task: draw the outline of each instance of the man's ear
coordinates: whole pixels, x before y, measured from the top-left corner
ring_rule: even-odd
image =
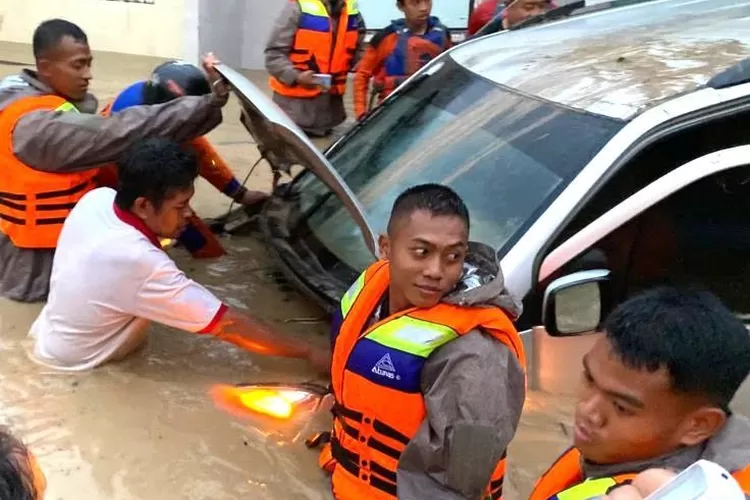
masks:
[[[378,240],[379,253],[378,258],[385,260],[390,260],[390,240],[387,234],[380,234]]]
[[[131,210],[132,213],[142,220],[146,220],[150,216],[153,211],[153,206],[151,202],[145,197],[138,197],[133,203]]]
[[[50,68],[52,63],[46,59],[40,59],[36,61],[36,68],[39,75],[43,76],[47,76],[50,72]]]
[[[692,446],[704,442],[719,432],[726,422],[727,418],[725,411],[717,407],[703,406],[692,413],[685,419],[685,429],[682,435],[680,442],[683,446]]]

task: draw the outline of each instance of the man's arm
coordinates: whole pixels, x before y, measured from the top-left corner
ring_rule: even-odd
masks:
[[[272,76],[287,85],[293,85],[301,72],[295,68],[289,57],[293,46],[301,15],[301,11],[297,2],[288,2],[276,20],[265,49],[265,64],[267,72]]]
[[[492,473],[514,435],[521,415],[525,394],[524,374],[518,361],[508,348],[493,338],[479,332],[473,332],[444,346],[428,359],[422,374],[422,382],[427,410],[427,418],[402,455],[397,473],[398,499],[463,500],[480,500]]]
[[[379,63],[378,52],[374,46],[368,44],[365,54],[357,67],[354,79],[354,98],[353,96],[355,116],[358,120],[367,112],[368,108],[370,81]]]
[[[320,371],[329,370],[329,350],[317,347],[302,339],[297,338],[285,332],[273,329],[268,325],[236,309],[230,308],[203,286],[188,278],[164,252],[155,248],[140,258],[142,265],[148,265],[152,270],[137,295],[134,308],[130,313],[136,316],[194,333],[211,335],[249,351],[265,355],[307,359]]]
[[[12,138],[14,154],[24,163],[35,169],[52,172],[65,172],[83,170],[114,161],[137,140],[148,137],[168,138],[181,142],[203,135],[221,123],[223,102],[213,94],[199,97],[182,97],[158,106],[138,106],[126,109],[110,117],[72,112],[46,111],[36,111],[23,116],[16,125]]]
[[[232,171],[218,152],[211,144],[206,137],[199,137],[189,142],[191,147],[197,155],[199,162],[199,175],[206,180],[219,191],[230,197],[232,197],[240,191],[242,187],[241,183],[235,177]]]

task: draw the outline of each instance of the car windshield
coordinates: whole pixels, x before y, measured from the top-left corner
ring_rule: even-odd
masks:
[[[450,186],[462,196],[470,210],[472,239],[491,245],[502,255],[558,194],[623,125],[621,121],[568,109],[545,101],[518,94],[472,73],[447,56],[414,79],[402,93],[387,102],[364,123],[325,154],[363,204],[369,224],[377,232],[383,232],[396,195],[412,185],[434,182]],[[337,197],[314,175],[305,174],[297,178],[295,188],[308,230],[335,257],[355,271],[363,270],[374,259],[366,247],[358,228]]]

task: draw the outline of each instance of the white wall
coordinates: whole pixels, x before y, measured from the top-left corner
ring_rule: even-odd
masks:
[[[186,44],[189,38],[186,34],[187,24],[193,0],[0,0],[0,41],[31,43],[33,31],[39,23],[47,19],[58,17],[72,21],[82,27],[89,37],[91,47],[96,50],[118,52],[163,57],[183,57],[186,53]],[[212,0],[219,3],[224,0]]]

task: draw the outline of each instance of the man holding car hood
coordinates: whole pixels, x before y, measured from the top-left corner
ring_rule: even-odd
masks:
[[[365,271],[343,297],[333,330],[332,387],[335,399],[333,435],[320,457],[321,466],[332,474],[333,495],[340,500],[424,499],[443,500],[501,498],[505,471],[505,451],[516,430],[525,397],[525,358],[522,342],[512,323],[521,308],[507,293],[493,249],[469,242],[469,213],[460,196],[445,186],[430,184],[412,187],[396,199],[386,233],[379,238],[381,259]]]

